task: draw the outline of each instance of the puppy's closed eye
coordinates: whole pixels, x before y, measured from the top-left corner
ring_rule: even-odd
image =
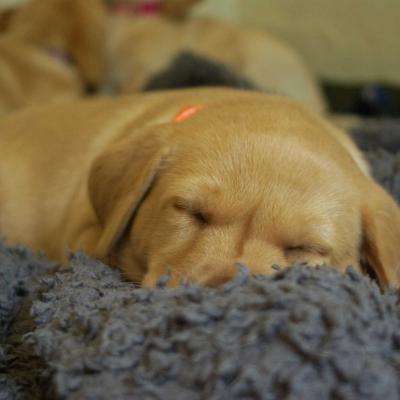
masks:
[[[172,204],[174,209],[179,212],[188,215],[197,223],[202,227],[208,226],[211,222],[211,215],[203,210],[202,210],[197,206],[191,202],[186,200],[180,199],[175,199]]]
[[[286,245],[284,249],[284,250],[287,255],[291,255],[299,253],[310,253],[318,255],[324,256],[328,255],[328,249],[323,247],[319,245],[308,244],[304,244],[302,245]]]

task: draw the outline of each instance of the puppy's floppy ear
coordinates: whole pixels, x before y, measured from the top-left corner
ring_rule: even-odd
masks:
[[[107,256],[123,233],[151,187],[157,175],[160,171],[169,152],[169,148],[166,143],[166,134],[160,134],[154,129],[145,131],[137,135],[131,136],[111,145],[108,149],[98,156],[92,166],[89,176],[89,197],[102,229],[102,234],[96,246],[95,255],[102,259]]]
[[[366,195],[367,203],[362,212],[363,241],[361,258],[377,277],[380,284],[383,287],[391,286],[400,287],[400,209],[393,199],[376,183],[371,182],[372,186]]]

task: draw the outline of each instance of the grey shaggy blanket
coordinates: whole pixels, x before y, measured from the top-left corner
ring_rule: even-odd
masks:
[[[381,292],[373,281],[349,269],[344,275],[329,267],[314,268],[298,265],[270,276],[250,277],[244,267],[238,267],[238,277],[218,290],[187,285],[176,289],[166,289],[163,280],[155,290],[141,289],[123,281],[117,271],[81,254],[72,257],[69,269],[61,271],[43,257],[35,257],[25,248],[10,248],[0,242],[0,400],[44,399],[233,400],[239,399],[292,400],[383,400],[400,400],[400,294],[393,291]],[[373,149],[367,152],[376,177],[400,200],[400,153],[377,148],[374,142]],[[380,127],[382,142],[385,136],[385,127],[382,121]],[[371,143],[359,143],[367,149]]]

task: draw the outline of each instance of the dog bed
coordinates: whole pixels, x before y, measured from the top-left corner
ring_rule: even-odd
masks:
[[[33,399],[48,399],[233,400],[237,399],[294,400],[359,400],[400,400],[400,298],[398,292],[388,290],[382,293],[374,282],[350,269],[343,274],[330,267],[310,268],[304,265],[297,265],[269,276],[250,277],[244,266],[238,266],[237,278],[218,289],[184,286],[174,289],[165,289],[165,278],[155,290],[140,289],[122,280],[118,272],[82,254],[71,256],[70,268],[60,271],[42,255],[34,256],[27,248],[11,248],[0,242],[0,400]],[[373,166],[375,177],[400,200],[400,153],[390,147],[376,148],[381,143],[400,143],[400,125],[393,131],[393,120],[388,130],[384,121],[375,121],[366,142],[361,134],[363,124],[358,123],[354,131]]]

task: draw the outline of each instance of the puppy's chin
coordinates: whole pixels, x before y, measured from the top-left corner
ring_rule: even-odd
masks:
[[[164,274],[151,270],[145,274],[140,287],[151,288],[156,287],[159,282],[165,282],[166,287],[172,288],[180,286],[182,284],[189,283],[209,287],[218,287],[231,280],[235,277],[238,272],[238,268],[232,264],[230,267],[208,269],[213,271],[207,274],[196,274],[186,275],[181,273],[177,274],[170,271]]]
[[[153,273],[149,272],[150,273],[145,274],[141,284],[140,286],[144,288],[154,288],[158,286],[160,284],[165,284],[166,287],[171,288],[180,286],[180,285],[185,282],[177,276],[172,274],[168,274],[161,276],[158,274]]]

